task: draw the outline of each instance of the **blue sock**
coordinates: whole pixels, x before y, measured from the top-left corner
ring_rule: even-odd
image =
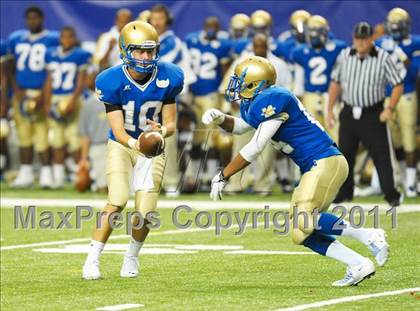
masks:
[[[345,223],[341,220],[339,223],[339,218],[333,214],[329,213],[320,213],[320,215],[318,219],[318,226],[320,229],[315,231],[328,235],[341,235],[343,230],[341,229],[335,229],[334,226],[337,225],[341,225]]]
[[[335,240],[332,236],[322,234],[316,231],[314,231],[304,242],[304,246],[309,248],[315,252],[324,256],[325,256],[328,248]]]

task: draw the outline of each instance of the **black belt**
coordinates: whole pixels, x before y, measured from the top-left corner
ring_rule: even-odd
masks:
[[[363,112],[370,112],[379,111],[383,110],[384,106],[384,100],[383,100],[379,102],[374,104],[374,105],[367,107],[361,107]],[[360,107],[358,106],[353,106],[345,102],[344,101],[345,106],[343,107],[351,109],[355,107]]]

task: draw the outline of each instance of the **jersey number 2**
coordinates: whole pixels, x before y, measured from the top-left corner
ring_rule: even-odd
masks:
[[[327,77],[324,73],[325,69],[327,68],[327,64],[325,59],[322,57],[316,56],[318,57],[315,57],[311,58],[308,64],[309,66],[312,70],[310,74],[310,81],[312,85],[321,85],[327,83]]]

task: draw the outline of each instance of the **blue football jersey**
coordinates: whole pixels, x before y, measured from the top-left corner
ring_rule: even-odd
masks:
[[[191,58],[192,68],[197,77],[197,81],[190,86],[191,90],[194,95],[201,96],[217,91],[222,79],[222,63],[228,61],[230,50],[230,41],[226,39],[207,41],[204,32],[200,32],[199,34],[194,33],[186,37],[186,42]]]
[[[32,34],[27,30],[19,30],[11,34],[8,41],[8,52],[13,55],[16,61],[16,79],[18,87],[25,89],[41,89],[46,78],[46,69],[45,56],[48,48],[60,45],[59,44],[59,33],[57,32],[45,30],[38,34]]]
[[[295,36],[291,36],[287,38],[287,39],[283,41],[277,40],[276,48],[272,51],[275,56],[283,58],[287,63],[292,63],[291,51],[302,44],[297,41],[294,37]]]
[[[383,37],[376,41],[376,44],[386,50],[388,53],[393,54],[397,47],[401,49],[405,55],[404,57],[408,60],[408,66],[406,69],[406,75],[403,82],[404,86],[404,93],[409,93],[415,91],[416,85],[416,80],[418,72],[418,68],[412,65],[413,59],[416,57],[420,57],[420,35],[411,35],[406,39],[405,39],[400,43],[395,42],[392,37],[388,36]],[[405,66],[403,61],[397,56],[397,66]],[[392,90],[392,86],[388,86],[386,92],[387,96],[390,96]]]
[[[107,104],[117,105],[122,106],[124,114],[124,127],[129,135],[137,139],[140,134],[149,128],[145,121],[148,119],[161,123],[161,112],[162,106],[166,100],[174,99],[182,91],[184,78],[183,71],[176,65],[159,61],[157,66],[148,82],[143,85],[138,84],[129,74],[126,66],[122,64],[107,69],[99,74],[96,79],[96,94],[99,100]],[[116,140],[111,129],[109,135],[109,139]]]
[[[172,63],[177,64],[182,60],[182,41],[175,35],[173,31],[169,30],[164,33],[159,37],[160,43],[159,51],[160,59],[164,62],[168,62]]]
[[[239,57],[244,50],[252,43],[252,40],[249,38],[242,38],[238,39],[231,39],[231,55],[234,59],[235,58]]]
[[[310,170],[312,166],[316,165],[316,160],[332,156],[341,154],[333,140],[329,136],[322,127],[305,109],[301,103],[290,91],[285,88],[273,86],[264,90],[260,93],[250,102],[244,102],[240,104],[241,117],[256,130],[262,122],[275,118],[279,118],[284,122],[276,133],[272,138],[272,142],[275,148],[280,150],[291,158],[300,168],[302,174]]]
[[[330,75],[336,60],[341,50],[347,47],[346,42],[339,40],[329,40],[322,49],[314,49],[305,43],[294,48],[291,53],[291,60],[303,67],[305,75],[304,86],[305,91],[310,92],[327,92],[330,80]]]
[[[85,50],[79,47],[76,47],[64,53],[60,45],[59,47],[51,48],[47,51],[46,57],[47,69],[51,73],[53,94],[57,94],[57,95],[74,93],[73,92],[76,88],[78,73],[82,70],[86,69],[88,63],[91,56],[91,54]]]

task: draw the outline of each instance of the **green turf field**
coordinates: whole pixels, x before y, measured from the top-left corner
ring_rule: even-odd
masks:
[[[101,259],[102,281],[84,281],[81,277],[81,270],[94,221],[83,223],[81,229],[54,229],[14,230],[14,209],[1,206],[1,310],[95,310],[102,307],[126,304],[138,304],[143,306],[127,310],[273,310],[338,298],[420,287],[420,212],[398,213],[398,228],[391,231],[391,218],[382,214],[380,219],[383,227],[387,230],[391,251],[390,260],[384,268],[378,268],[375,276],[356,287],[337,289],[331,287],[332,282],[344,276],[345,266],[330,259],[310,254],[308,249],[292,245],[290,236],[277,236],[271,229],[264,229],[261,224],[255,229],[248,227],[243,235],[235,236],[236,228],[222,231],[222,236],[216,236],[212,227],[205,230],[180,230],[175,228],[171,219],[172,209],[160,209],[161,227],[150,235],[140,254],[141,270],[140,277],[133,279],[121,279],[119,274],[125,246],[128,241],[124,228],[116,231]],[[317,308],[319,310],[420,310],[420,292],[407,292],[397,295],[336,304]],[[60,192],[34,190],[28,191],[14,191],[2,186],[1,196],[23,198],[105,198],[101,196],[86,194],[80,195],[68,189]],[[366,247],[353,240],[341,238],[344,243],[368,257],[370,255]],[[57,212],[74,211],[75,207],[37,207],[36,216],[46,210]],[[255,195],[227,197],[226,204],[227,209],[233,200],[241,201],[258,200]],[[190,201],[197,198],[204,200],[208,197],[204,194],[195,196],[182,196],[176,200]],[[195,212],[190,215],[183,214],[180,220],[194,219]],[[287,196],[278,196],[269,198],[287,201]],[[295,254],[285,254],[278,251],[300,252]],[[367,217],[367,225],[372,225],[372,218]],[[235,210],[243,215],[246,210]],[[213,215],[218,210],[210,210]],[[263,251],[258,254],[251,251]]]

